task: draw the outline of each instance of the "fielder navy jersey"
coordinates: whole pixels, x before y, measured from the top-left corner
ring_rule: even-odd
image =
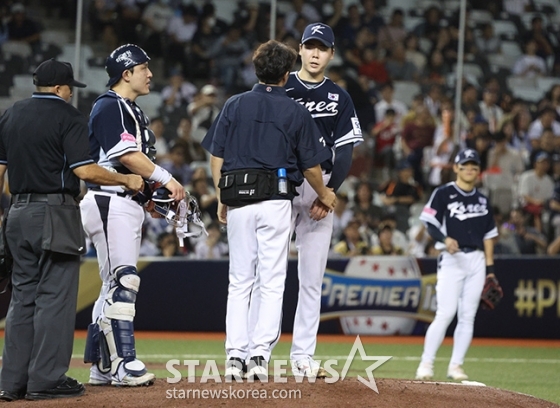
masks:
[[[332,150],[332,158],[321,164],[322,168],[331,171],[335,156],[335,148],[350,143],[357,143],[363,141],[361,129],[351,97],[345,90],[326,77],[319,84],[312,86],[308,85],[298,77],[297,72],[292,72],[285,86],[288,96],[305,107],[311,114],[326,144]]]
[[[475,247],[483,250],[483,241],[498,236],[498,232],[494,222],[489,200],[475,188],[471,192],[466,192],[459,188],[455,182],[451,182],[437,188],[431,195],[420,216],[421,221],[434,225],[445,235],[457,240],[459,247]],[[443,243],[437,242],[435,248],[440,249],[446,248]]]
[[[123,98],[114,91],[110,90],[97,98],[91,111],[89,123],[89,132],[90,150],[92,158],[101,166],[114,169],[122,173],[130,173],[117,159],[128,152],[140,151],[147,155],[151,160],[155,160],[155,137],[152,131],[148,129],[149,119],[134,102]]]

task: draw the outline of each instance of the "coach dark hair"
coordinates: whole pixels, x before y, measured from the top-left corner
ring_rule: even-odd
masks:
[[[284,44],[274,40],[271,40],[259,46],[255,52],[252,60],[255,67],[256,75],[259,80],[265,84],[279,84],[287,72],[291,70],[297,57],[296,51]]]

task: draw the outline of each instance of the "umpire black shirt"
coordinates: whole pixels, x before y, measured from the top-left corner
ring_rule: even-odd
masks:
[[[63,99],[51,93],[43,93],[35,92],[31,98],[17,102],[0,117],[0,164],[8,165],[8,177],[11,194],[34,193],[50,194],[55,193],[66,193],[76,197],[80,194],[80,180],[71,170],[83,165],[93,163],[89,151],[87,119],[84,115]]]

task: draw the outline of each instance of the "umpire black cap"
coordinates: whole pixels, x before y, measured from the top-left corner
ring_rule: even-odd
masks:
[[[58,61],[54,59],[50,59],[40,64],[33,73],[33,85],[40,86],[50,87],[58,85],[67,85],[81,88],[85,88],[86,84],[79,82],[74,79],[71,63]]]
[[[131,44],[127,44],[121,46],[116,49],[107,57],[106,61],[105,68],[110,78],[107,84],[108,88],[114,85],[121,79],[123,71],[133,68],[133,67],[150,61],[150,59],[145,51],[137,45]]]

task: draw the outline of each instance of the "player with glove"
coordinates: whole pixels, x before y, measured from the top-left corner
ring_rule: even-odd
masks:
[[[480,158],[475,150],[467,149],[462,151],[456,156],[453,169],[457,176],[457,180],[438,187],[433,193],[423,210],[419,219],[425,223],[430,236],[436,241],[436,249],[444,250],[438,258],[436,293],[437,307],[435,318],[427,330],[421,362],[416,372],[416,379],[429,380],[434,376],[433,365],[437,351],[443,340],[449,325],[457,313],[457,324],[454,334],[452,355],[447,374],[448,378],[458,381],[469,379],[462,367],[466,353],[471,343],[475,316],[480,303],[485,279],[485,270],[490,278],[494,278],[493,267],[494,237],[499,236],[488,199],[474,187],[480,173]]]
[[[501,300],[503,297],[503,291],[500,285],[498,280],[494,274],[494,270],[493,266],[488,266],[487,269],[486,281],[485,281],[480,301],[480,308],[488,310],[493,310]]]

